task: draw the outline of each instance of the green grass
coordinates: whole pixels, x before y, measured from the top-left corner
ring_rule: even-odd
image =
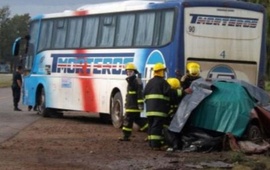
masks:
[[[265,84],[265,90],[269,92],[270,92],[270,81],[266,81]]]
[[[12,74],[0,74],[0,88],[5,87],[10,87],[12,82]]]

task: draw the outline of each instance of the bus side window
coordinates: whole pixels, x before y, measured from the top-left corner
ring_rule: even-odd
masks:
[[[38,44],[38,51],[41,51],[42,50],[51,48],[51,44],[53,29],[53,20],[46,20],[42,21],[42,22],[40,34],[40,40]]]
[[[54,21],[53,37],[52,46],[54,48],[63,48],[65,47],[67,27],[67,19],[63,18],[65,19],[58,19]]]
[[[118,29],[116,31],[116,37],[115,46],[132,46],[133,37],[135,22],[135,15],[133,14],[128,14],[124,15],[120,15],[118,18]],[[128,28],[130,29],[127,29]]]
[[[95,47],[97,42],[98,32],[99,28],[99,24],[100,20],[99,17],[94,16],[90,16],[86,18],[85,18],[83,30],[82,34],[82,38],[81,47],[84,48],[91,47]]]
[[[82,26],[83,20],[82,18],[72,18],[68,19],[68,28],[66,46],[68,48],[79,48],[80,46],[80,42],[82,30]]]
[[[103,22],[101,26],[99,31],[100,33],[98,46],[101,47],[112,47],[114,42],[116,21],[115,22],[116,18],[115,16],[106,16],[102,17]]]

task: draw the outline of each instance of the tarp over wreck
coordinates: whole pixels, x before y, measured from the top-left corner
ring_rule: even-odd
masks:
[[[269,105],[269,95],[263,90],[257,87],[243,81],[237,80],[217,80],[207,81],[204,79],[198,79],[192,83],[191,87],[193,91],[193,93],[186,95],[181,102],[177,111],[168,129],[174,132],[181,132],[187,121],[190,118],[189,122],[192,126],[211,130],[225,133],[229,132],[236,136],[242,136],[249,122],[250,118],[250,113],[252,109],[257,105],[261,106],[265,106]]]

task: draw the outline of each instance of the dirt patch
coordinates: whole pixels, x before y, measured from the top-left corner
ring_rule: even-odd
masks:
[[[135,131],[130,142],[120,142],[117,140],[122,134],[120,129],[115,129],[112,125],[102,123],[98,117],[91,117],[83,115],[78,115],[67,114],[62,118],[43,118],[26,128],[14,137],[4,142],[0,146],[0,169],[51,169],[63,170],[72,169],[92,169],[113,170],[124,169],[139,170],[143,169],[148,170],[161,170],[188,169],[197,168],[202,162],[219,161],[233,165],[235,167],[240,165],[246,167],[252,167],[255,163],[264,159],[268,160],[269,156],[258,155],[254,157],[232,152],[193,153],[185,153],[177,152],[171,153],[163,151],[153,151],[148,147],[148,143],[144,140],[148,134]],[[261,166],[265,168],[270,167],[264,161]],[[253,165],[246,165],[245,163],[254,161]],[[238,165],[234,164],[238,161]]]

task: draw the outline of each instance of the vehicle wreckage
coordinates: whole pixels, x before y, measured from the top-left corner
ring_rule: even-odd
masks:
[[[168,129],[178,137],[179,141],[178,149],[185,151],[200,151],[223,150],[229,146],[232,150],[241,151],[245,153],[261,153],[269,149],[270,145],[266,140],[270,135],[270,98],[267,92],[262,89],[240,80],[227,80],[213,79],[209,80],[201,78],[193,82],[190,87],[194,91],[191,93],[184,96],[172,120]],[[166,136],[169,140],[173,137],[167,134]]]

